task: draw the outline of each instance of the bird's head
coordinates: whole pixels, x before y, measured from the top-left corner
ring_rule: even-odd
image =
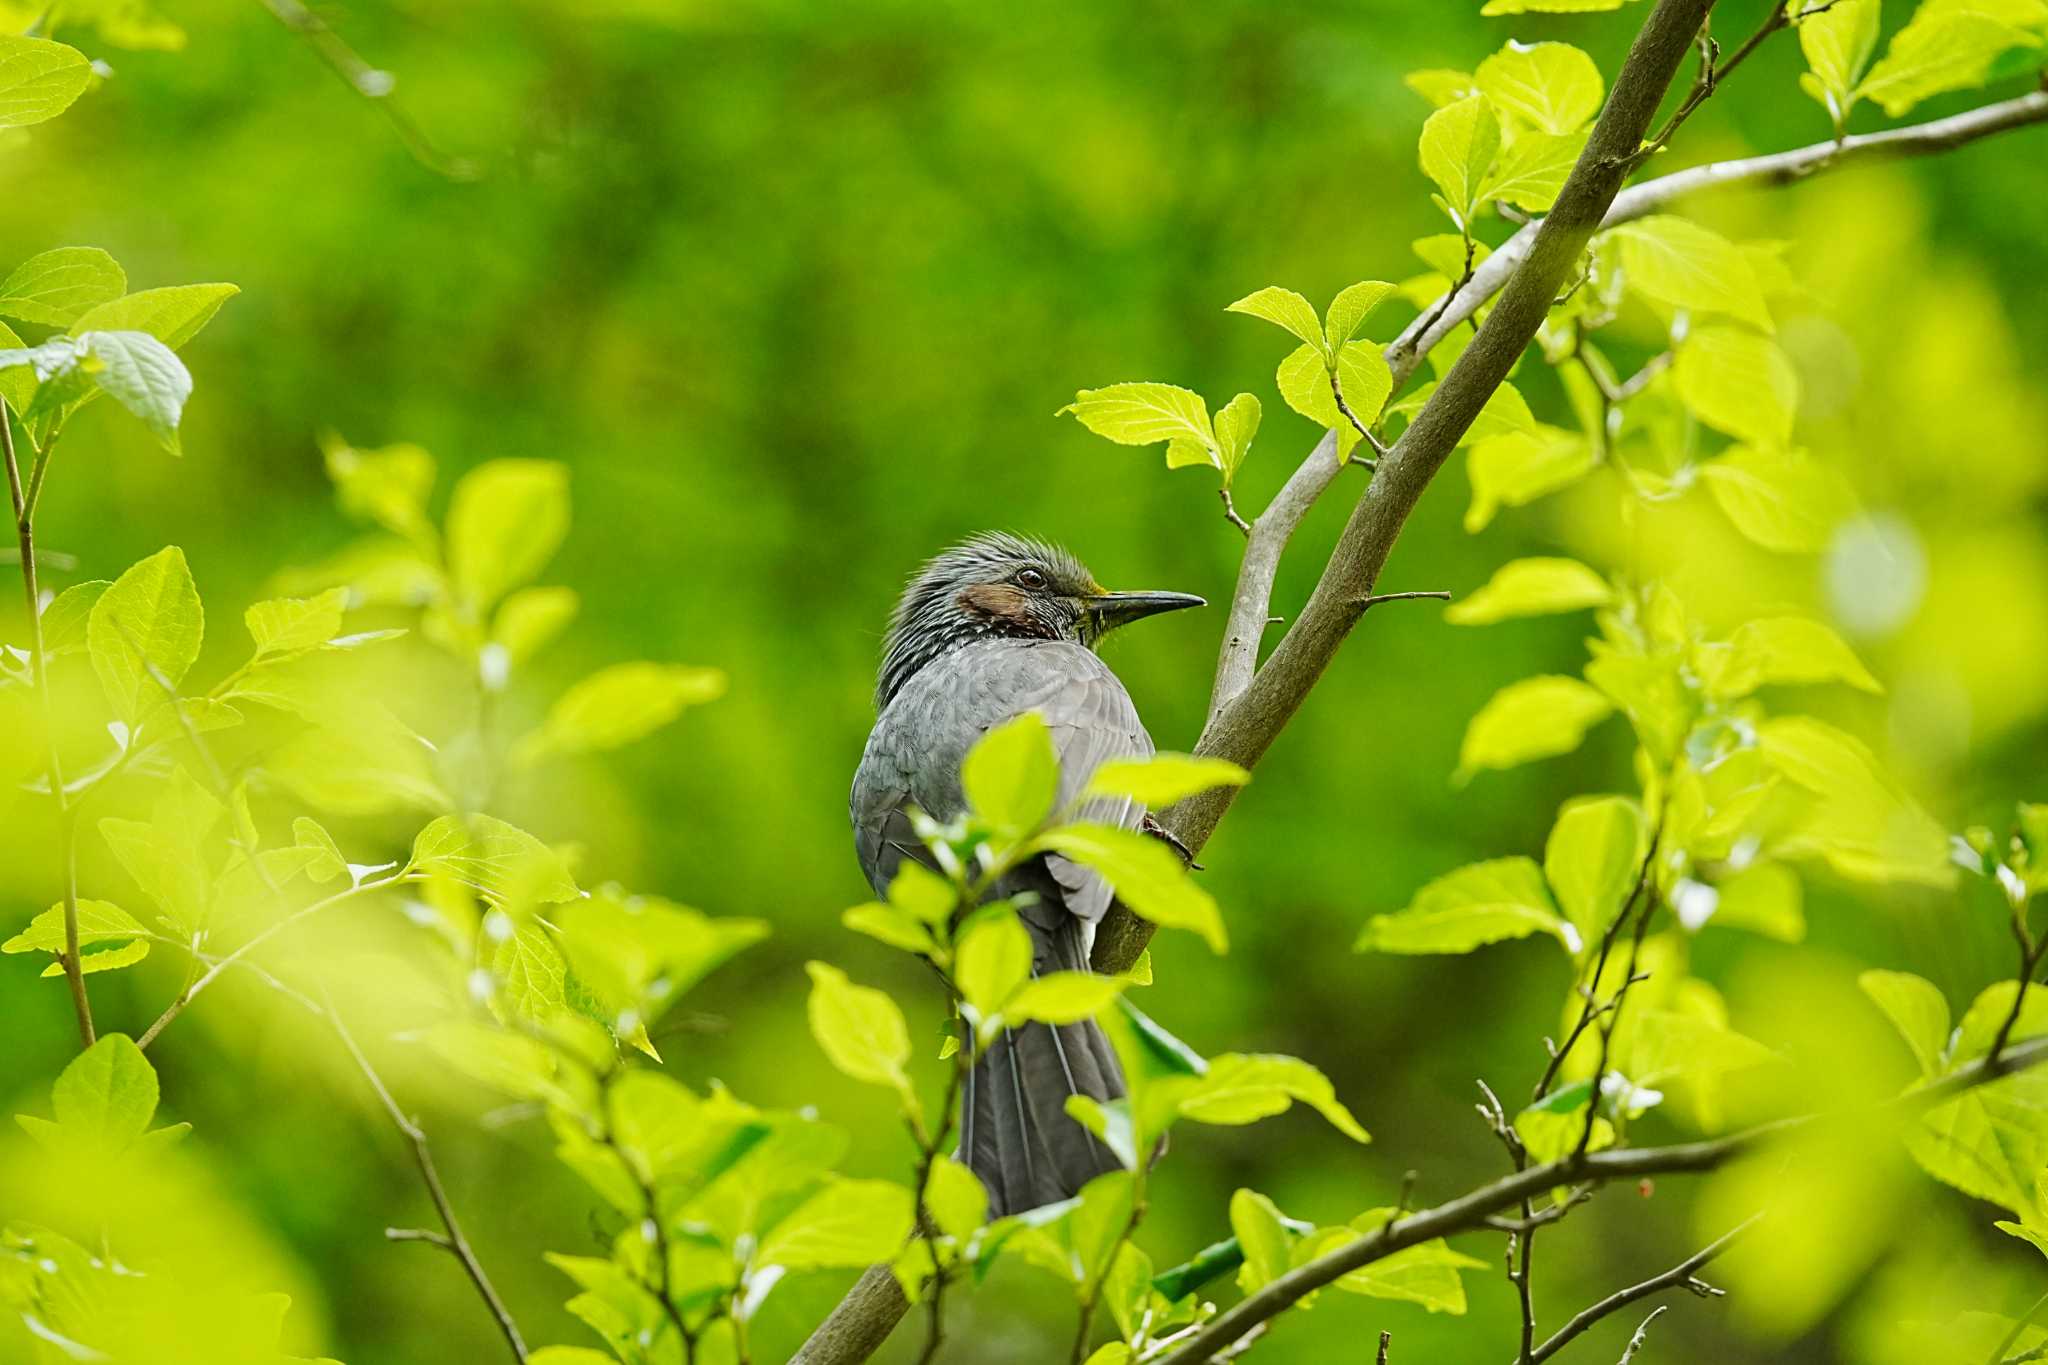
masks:
[[[892,614],[877,691],[877,705],[882,708],[921,667],[953,649],[984,638],[1069,640],[1092,648],[1110,630],[1143,617],[1205,603],[1191,594],[1157,591],[1113,592],[1103,588],[1077,558],[1062,548],[1007,533],[989,533],[950,547],[925,564],[910,582]]]

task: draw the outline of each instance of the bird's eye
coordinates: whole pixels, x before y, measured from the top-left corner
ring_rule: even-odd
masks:
[[[1017,573],[1014,580],[1017,585],[1028,590],[1036,591],[1044,589],[1047,585],[1047,578],[1039,569],[1026,567]]]

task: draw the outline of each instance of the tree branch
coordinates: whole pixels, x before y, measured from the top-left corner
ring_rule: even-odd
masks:
[[[1770,1122],[1714,1139],[1655,1148],[1622,1148],[1575,1155],[1519,1171],[1444,1204],[1386,1224],[1376,1232],[1301,1265],[1271,1281],[1193,1333],[1161,1365],[1193,1365],[1311,1293],[1349,1273],[1414,1245],[1484,1227],[1488,1217],[1558,1185],[1710,1171],[1757,1147],[1818,1122],[1820,1116],[1804,1115]],[[2012,1046],[2000,1058],[1975,1060],[1936,1082],[1915,1089],[1887,1103],[1842,1118],[1862,1124],[1906,1118],[1966,1091],[2048,1061],[2048,1034]]]
[[[1675,1288],[1687,1288],[1696,1293],[1717,1293],[1694,1278],[1697,1271],[1720,1254],[1759,1220],[1760,1214],[1751,1217],[1684,1261],[1659,1275],[1619,1291],[1579,1312],[1535,1350],[1529,1359],[1539,1363],[1549,1358],[1600,1320],[1639,1300]]]
[[[1481,385],[1482,376],[1510,366],[1543,317],[1529,318],[1525,310],[1481,330],[1493,332],[1486,355],[1460,357],[1460,393],[1446,379],[1377,470],[1309,607],[1262,669],[1256,661],[1280,558],[1295,528],[1340,472],[1333,435],[1325,435],[1253,526],[1225,631],[1207,723],[1195,752],[1253,766],[1299,707],[1353,623],[1324,590],[1346,586],[1350,599],[1364,599],[1420,495],[1500,379]],[[1615,194],[1597,221],[1602,230],[1661,211],[1683,197],[1708,190],[1776,187],[1854,164],[1940,154],[2007,131],[2048,121],[2048,91],[2037,91],[1950,117],[1756,157],[1704,164],[1643,182]],[[1561,232],[1588,207],[1574,189],[1588,160],[1584,157],[1549,216],[1523,228],[1476,267],[1469,280],[1404,330],[1385,352],[1397,392],[1434,346],[1516,278],[1549,282],[1545,312],[1566,269],[1522,277],[1543,234],[1555,222]],[[1151,925],[1114,903],[1098,928],[1093,965],[1104,972],[1126,971],[1151,939]],[[1163,824],[1192,852],[1199,852],[1237,794],[1237,788],[1221,788],[1190,799],[1162,815]],[[1566,267],[1588,234],[1573,227]],[[1588,149],[1607,146],[1597,132]]]

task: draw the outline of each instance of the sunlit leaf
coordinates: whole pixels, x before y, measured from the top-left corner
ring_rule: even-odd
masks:
[[[1619,241],[1621,269],[1629,287],[1652,299],[1675,308],[1726,314],[1768,331],[1773,326],[1750,262],[1731,241],[1690,220],[1670,215],[1652,215],[1613,229],[1606,236]]]
[[[793,1269],[842,1266],[865,1266],[892,1256],[912,1227],[914,1213],[912,1192],[900,1186],[880,1180],[834,1180],[768,1229],[754,1257],[756,1265],[773,1265]]]
[[[1473,495],[1464,519],[1464,529],[1471,534],[1486,528],[1500,506],[1520,506],[1578,481],[1595,466],[1594,450],[1582,434],[1541,425],[1535,431],[1514,431],[1479,440],[1471,448],[1467,466]]]
[[[1513,683],[1495,693],[1468,724],[1460,750],[1459,774],[1466,779],[1481,769],[1500,769],[1572,751],[1579,745],[1588,729],[1611,713],[1614,704],[1597,689],[1573,677],[1541,675]]]
[[[1766,684],[1811,684],[1839,681],[1868,692],[1879,693],[1884,690],[1845,641],[1828,626],[1808,618],[1787,616],[1760,618],[1743,623],[1722,650],[1704,655],[1704,679],[1709,695],[1724,698],[1742,697]]]
[[[1483,587],[1445,608],[1444,619],[1450,623],[1468,625],[1488,624],[1512,618],[1574,611],[1610,603],[1613,595],[1610,585],[1598,573],[1576,560],[1557,558],[1530,558],[1511,561],[1503,565]]]
[[[0,35],[0,128],[17,128],[43,122],[63,112],[88,88],[94,77],[88,58],[74,48],[44,39],[9,35]]]
[[[1028,711],[988,731],[967,754],[962,763],[961,780],[965,796],[975,815],[1003,833],[1016,836],[1036,828],[1051,812],[1058,788],[1059,768],[1050,733],[1041,715]]]
[[[1568,44],[1553,42],[1526,44],[1512,42],[1480,64],[1475,74],[1476,84],[1502,110],[1520,116],[1545,133],[1561,135],[1576,132],[1598,112],[1604,88],[1598,68],[1586,53]]]
[[[1825,106],[1839,125],[1855,102],[1854,92],[1875,50],[1881,17],[1880,0],[1836,0],[1821,12],[1799,19],[1796,26],[1800,45]],[[1803,0],[1787,0],[1801,10],[1808,7]]]
[[[420,873],[442,873],[464,882],[493,900],[552,903],[573,900],[581,893],[560,856],[534,836],[506,822],[482,815],[438,817],[415,837],[410,867]]]
[[[961,937],[956,954],[954,980],[964,1001],[985,1020],[998,1015],[1010,997],[1030,976],[1034,959],[1031,938],[1016,914],[1006,907],[985,912],[973,919]]]
[[[1909,973],[1872,969],[1860,974],[1858,984],[1886,1015],[1907,1045],[1924,1076],[1933,1076],[1940,1070],[1950,1035],[1950,1008],[1944,995],[1933,983]]]
[[[888,1086],[907,1096],[911,1091],[906,1069],[910,1056],[910,1039],[901,1011],[884,992],[854,984],[836,966],[816,961],[806,964],[813,983],[807,1010],[812,1033],[835,1067],[856,1080]]]
[[[173,545],[127,569],[94,603],[88,617],[87,637],[94,666],[110,705],[130,725],[167,699],[164,686],[177,687],[198,655],[204,626],[201,602],[182,551]]]
[[[1720,508],[1745,536],[1766,548],[1783,553],[1811,553],[1825,548],[1835,527],[1851,510],[1850,494],[1838,475],[1800,451],[1784,452],[1738,447],[1699,467],[1702,480]]]
[[[1344,1135],[1361,1144],[1370,1141],[1369,1135],[1337,1097],[1328,1078],[1314,1066],[1297,1058],[1274,1054],[1232,1054],[1211,1058],[1207,1072],[1181,1092],[1177,1108],[1182,1118],[1213,1125],[1241,1125],[1284,1112],[1297,1100],[1314,1108]]]
[[[1276,286],[1268,286],[1229,304],[1225,311],[1240,313],[1267,321],[1292,334],[1304,343],[1320,350],[1326,347],[1323,325],[1314,309],[1304,297],[1294,291]]]
[[[74,321],[69,331],[76,338],[89,331],[141,331],[149,334],[174,350],[180,349],[210,321],[227,300],[240,292],[238,286],[221,282],[156,288],[133,293],[95,307]]]
[[[1911,21],[1893,37],[1886,52],[1856,87],[1855,95],[1877,101],[1889,116],[1898,117],[1923,100],[1944,92],[1983,85],[1998,58],[2013,47],[2038,47],[2041,37],[2020,24],[2038,21],[2038,9],[2022,0],[1975,0],[1969,3],[1933,0],[1918,7]]]
[[[1456,212],[1466,220],[1479,199],[1480,187],[1492,167],[1501,145],[1501,129],[1490,102],[1483,96],[1475,96],[1439,109],[1424,122],[1419,145],[1420,166]]]
[[[525,737],[515,749],[515,760],[530,764],[549,756],[604,751],[627,745],[674,721],[687,707],[708,703],[725,694],[726,674],[715,668],[645,662],[611,665],[577,682],[553,704],[542,727]]]
[[[44,252],[25,261],[0,283],[0,315],[49,326],[67,327],[91,308],[121,297],[126,288],[126,276],[119,264],[105,251],[89,247],[67,247]]]
[[[1622,910],[1641,870],[1647,833],[1641,808],[1633,801],[1617,797],[1584,798],[1566,804],[1554,824],[1545,848],[1544,873],[1559,905],[1585,944],[1597,941]]]
[[[1156,753],[1148,757],[1110,760],[1100,765],[1090,779],[1086,795],[1128,796],[1154,810],[1164,809],[1201,792],[1222,786],[1242,786],[1250,780],[1250,772],[1227,760],[1176,753]]]
[[[1356,950],[1409,954],[1463,953],[1486,944],[1540,932],[1551,934],[1573,954],[1583,945],[1571,924],[1559,915],[1539,867],[1527,857],[1512,857],[1469,865],[1425,884],[1404,910],[1370,919],[1356,944]]]
[[[507,459],[488,462],[470,471],[455,486],[447,521],[447,557],[455,589],[480,611],[496,603],[505,593],[531,580],[553,557],[567,531],[570,517],[566,467],[551,461]]]
[[[1092,1018],[1119,996],[1127,983],[1123,978],[1104,976],[1082,971],[1061,971],[1047,974],[1025,982],[1003,1007],[1004,1016],[1011,1020],[1032,1020],[1060,1026]]]
[[[1212,897],[1191,880],[1179,856],[1160,840],[1112,826],[1081,824],[1054,829],[1040,838],[1039,845],[1093,868],[1111,884],[1120,900],[1133,912],[1163,927],[1189,929],[1201,935],[1213,951],[1221,953],[1227,950],[1227,937],[1220,911]]]

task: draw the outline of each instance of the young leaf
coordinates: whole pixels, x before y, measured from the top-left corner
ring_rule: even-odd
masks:
[[[576,683],[553,704],[542,727],[522,739],[515,749],[515,762],[530,764],[544,757],[610,750],[637,740],[674,721],[686,708],[716,700],[726,689],[726,675],[719,669],[647,662],[612,665]]]
[[[1479,190],[1501,147],[1501,133],[1498,120],[1489,101],[1482,94],[1436,110],[1424,123],[1418,149],[1422,171],[1435,183],[1456,214],[1461,227],[1468,221],[1479,197]]]
[[[1859,975],[1858,985],[1884,1012],[1912,1053],[1924,1078],[1938,1074],[1950,1034],[1950,1011],[1946,998],[1932,982],[1908,973],[1871,969]]]
[[[1431,1313],[1463,1314],[1467,1308],[1459,1270],[1484,1268],[1486,1263],[1452,1250],[1442,1238],[1436,1238],[1372,1262],[1336,1280],[1336,1289],[1386,1300],[1418,1304]],[[1328,1229],[1322,1234],[1342,1234],[1317,1246],[1320,1252],[1375,1231],[1393,1217],[1393,1210],[1373,1210],[1353,1220],[1348,1229]]]
[[[1229,304],[1225,310],[1262,319],[1282,328],[1306,344],[1327,352],[1323,326],[1314,309],[1302,295],[1291,290],[1276,286],[1268,286]]]
[[[574,900],[581,894],[560,855],[532,835],[504,821],[478,814],[466,817],[443,816],[430,823],[415,837],[410,862],[412,872],[442,874],[467,884],[495,903],[559,903]]]
[[[1694,329],[1677,349],[1672,373],[1677,394],[1698,419],[1742,441],[1762,447],[1781,448],[1790,440],[1799,392],[1798,379],[1790,359],[1775,342],[1746,328],[1714,324]]]
[[[1641,808],[1634,802],[1616,796],[1570,801],[1561,811],[1545,847],[1544,872],[1557,901],[1585,945],[1597,941],[1622,910],[1641,868],[1646,834]]]
[[[142,959],[148,953],[147,928],[127,912],[109,901],[82,899],[77,902],[78,936],[83,970],[89,972],[129,965]],[[60,902],[34,917],[25,929],[0,945],[0,952],[12,954],[36,951],[61,954],[65,951],[64,907]],[[91,954],[83,951],[89,945],[115,942],[123,946]],[[62,967],[53,962],[43,975],[61,975]]]
[[[1060,971],[1037,977],[1023,984],[1009,999],[1003,1008],[1004,1017],[1013,1021],[1033,1020],[1054,1025],[1062,1025],[1092,1018],[1118,998],[1127,983],[1124,978],[1104,976],[1084,971]]]
[[[1586,145],[1588,133],[1560,134],[1525,132],[1499,157],[1480,189],[1481,200],[1502,200],[1532,212],[1547,212],[1553,205]]]
[[[881,991],[853,984],[841,970],[828,964],[815,961],[806,964],[813,983],[807,1010],[812,1033],[835,1067],[853,1079],[891,1087],[907,1098],[914,1095],[906,1069],[911,1054],[908,1028],[896,1003]]]
[[[939,946],[930,931],[921,921],[889,904],[872,902],[844,910],[841,919],[844,926],[882,942],[914,953],[927,954],[935,952]]]
[[[1101,764],[1092,776],[1084,795],[1127,796],[1154,810],[1164,809],[1196,794],[1221,786],[1242,786],[1250,781],[1250,772],[1227,760],[1172,753],[1157,753],[1144,758],[1114,759]]]
[[[1610,603],[1613,595],[1609,583],[1593,570],[1576,560],[1557,558],[1531,558],[1512,561],[1502,566],[1483,588],[1446,608],[1444,618],[1449,623],[1468,625],[1488,624],[1512,618],[1575,611]]]
[[[1605,695],[1579,679],[1554,675],[1539,675],[1503,687],[1476,713],[1468,725],[1461,748],[1458,773],[1460,780],[1467,780],[1479,770],[1509,768],[1531,760],[1567,753],[1577,748],[1589,728],[1607,716],[1614,707]]]
[[[1628,286],[1652,299],[1675,308],[1727,314],[1769,332],[1773,326],[1752,267],[1741,251],[1725,238],[1689,220],[1670,215],[1652,215],[1611,230],[1604,238],[1619,240],[1621,269]]]
[[[1133,912],[1164,927],[1189,929],[1201,935],[1215,953],[1227,951],[1227,935],[1215,899],[1191,880],[1177,855],[1160,841],[1132,831],[1104,825],[1080,824],[1055,829],[1040,837],[1035,846],[1057,852],[1096,870],[1113,886],[1119,899]]]
[[[156,435],[160,443],[174,456],[180,453],[178,427],[185,403],[192,391],[192,376],[170,347],[145,331],[87,331],[78,334],[75,339],[99,388],[116,399]]]
[[[1475,74],[1476,84],[1500,109],[1523,118],[1543,133],[1558,135],[1575,133],[1599,110],[1604,88],[1599,71],[1591,58],[1581,50],[1565,43],[1545,42],[1528,45],[1512,42],[1480,64]]]
[[[939,1155],[933,1159],[925,1200],[932,1217],[942,1233],[960,1239],[968,1238],[987,1221],[988,1201],[987,1190],[969,1168],[949,1156]]]
[[[140,331],[149,334],[176,351],[206,325],[228,299],[240,292],[238,286],[222,282],[157,288],[130,294],[92,308],[73,323],[69,332],[75,339],[90,331]]]
[[[1340,291],[1328,308],[1324,328],[1325,354],[1333,353],[1352,338],[1366,317],[1382,302],[1396,291],[1396,285],[1383,281],[1369,280],[1353,284]]]
[[[1512,857],[1470,865],[1436,879],[1423,887],[1402,911],[1370,919],[1355,946],[1356,950],[1411,954],[1464,953],[1483,945],[1539,932],[1552,934],[1573,954],[1583,945],[1569,923],[1559,916],[1538,865],[1526,857]]]
[[[1238,1286],[1249,1294],[1291,1269],[1291,1247],[1294,1239],[1280,1210],[1271,1200],[1255,1191],[1241,1188],[1232,1195],[1229,1205],[1229,1222],[1244,1257],[1237,1274]]]
[[[1337,407],[1328,370],[1318,349],[1304,345],[1283,359],[1276,372],[1276,384],[1291,409],[1337,434],[1339,455],[1346,455],[1362,438]],[[1369,426],[1376,421],[1392,388],[1392,377],[1380,348],[1368,342],[1349,341],[1338,349],[1337,382],[1354,417]]]
[[[176,688],[198,655],[203,634],[203,609],[182,550],[172,545],[127,569],[94,603],[88,617],[87,638],[96,673],[114,713],[133,728],[138,720],[166,700],[163,684]]]
[[[1123,445],[1150,445],[1161,441],[1190,443],[1204,451],[1214,451],[1218,444],[1204,399],[1190,390],[1170,385],[1150,382],[1117,384],[1098,389],[1077,391],[1073,404],[1059,410],[1061,414],[1073,413],[1088,430]]]
[[[1922,3],[1911,21],[1893,37],[1886,53],[1856,87],[1855,97],[1875,99],[1892,118],[1903,114],[1919,102],[1940,93],[1977,87],[1987,80],[1996,60],[2013,47],[2035,47],[2041,43],[2037,34],[2013,22],[2031,11],[2019,5],[1944,3]]]
[[[86,648],[88,619],[93,606],[111,585],[109,580],[91,580],[67,587],[53,599],[42,613],[43,642],[46,652],[53,655]]]
[[[286,598],[256,603],[245,611],[245,623],[255,643],[257,657],[300,653],[326,643],[340,632],[347,600],[347,590],[335,587],[313,598],[297,599]]]
[[[0,129],[28,126],[56,117],[72,104],[89,86],[93,77],[91,64],[83,54],[70,46],[38,38],[0,34]]]
[[[961,780],[969,805],[977,817],[1013,838],[1037,827],[1052,811],[1059,780],[1058,762],[1045,721],[1035,712],[1026,712],[988,731],[968,753],[962,763]]]
[[[1702,679],[1709,696],[1723,699],[1743,697],[1765,684],[1812,684],[1839,681],[1868,692],[1880,693],[1884,690],[1843,639],[1827,625],[1805,618],[1788,616],[1756,619],[1745,623],[1730,639],[1724,651],[1703,657]]]
[[[1880,25],[1880,0],[1838,0],[1826,9],[1798,20],[1797,29],[1800,45],[1818,89],[1816,96],[1829,111],[1834,122],[1840,127],[1859,97],[1855,90],[1875,49]],[[1802,9],[1807,7],[1802,0],[1787,0]]]
[[[455,486],[447,522],[447,557],[455,589],[481,613],[510,591],[532,579],[552,558],[566,534],[570,518],[566,467],[553,461],[510,459],[487,462],[466,474]]]
[[[1404,84],[1437,109],[1480,93],[1472,74],[1450,69],[1425,69],[1408,73],[1403,79]]]
[[[505,650],[509,662],[515,666],[525,663],[561,633],[573,620],[579,608],[579,596],[573,589],[557,586],[523,588],[508,595],[498,609],[491,628],[490,639]]]
[[[833,1179],[819,1192],[776,1223],[763,1237],[754,1259],[755,1267],[776,1266],[792,1269],[823,1267],[863,1267],[892,1256],[910,1232],[914,1219],[912,1192],[887,1181]]]
[[[120,297],[126,289],[126,276],[117,262],[105,251],[88,247],[67,247],[41,253],[18,266],[0,285],[0,315],[44,325],[67,327],[91,308]]]
[[[109,1034],[70,1062],[60,1075],[52,1091],[55,1120],[72,1135],[95,1146],[113,1150],[122,1149],[143,1135],[158,1106],[158,1079],[153,1068],[131,1039],[121,1034]]]
[[[1181,1093],[1178,1105],[1179,1116],[1201,1123],[1229,1126],[1243,1125],[1286,1111],[1296,1100],[1317,1110],[1341,1133],[1359,1143],[1370,1142],[1369,1135],[1337,1097],[1328,1078],[1311,1064],[1293,1057],[1274,1054],[1223,1054],[1211,1059],[1206,1073]]]
[[[1746,537],[1767,549],[1783,553],[1812,553],[1825,549],[1835,528],[1851,511],[1851,495],[1839,476],[1802,452],[1737,447],[1700,466],[1701,478],[1716,503]]]
[[[1629,0],[1488,0],[1479,13],[1485,17],[1530,13],[1573,13],[1606,11],[1618,9]]]
[[[1031,938],[1016,914],[1006,907],[982,912],[968,926],[957,947],[954,980],[964,1001],[985,1021],[994,1019],[1017,989],[1030,977],[1034,960]]]
[[[1230,486],[1249,449],[1262,420],[1262,408],[1258,399],[1250,393],[1239,393],[1215,414],[1213,425],[1217,443],[1216,455],[1226,489]]]
[[[1591,471],[1596,462],[1593,448],[1582,434],[1540,424],[1534,431],[1514,431],[1477,441],[1470,450],[1467,466],[1473,493],[1463,524],[1468,534],[1485,529],[1501,506],[1520,506],[1574,483]]]

